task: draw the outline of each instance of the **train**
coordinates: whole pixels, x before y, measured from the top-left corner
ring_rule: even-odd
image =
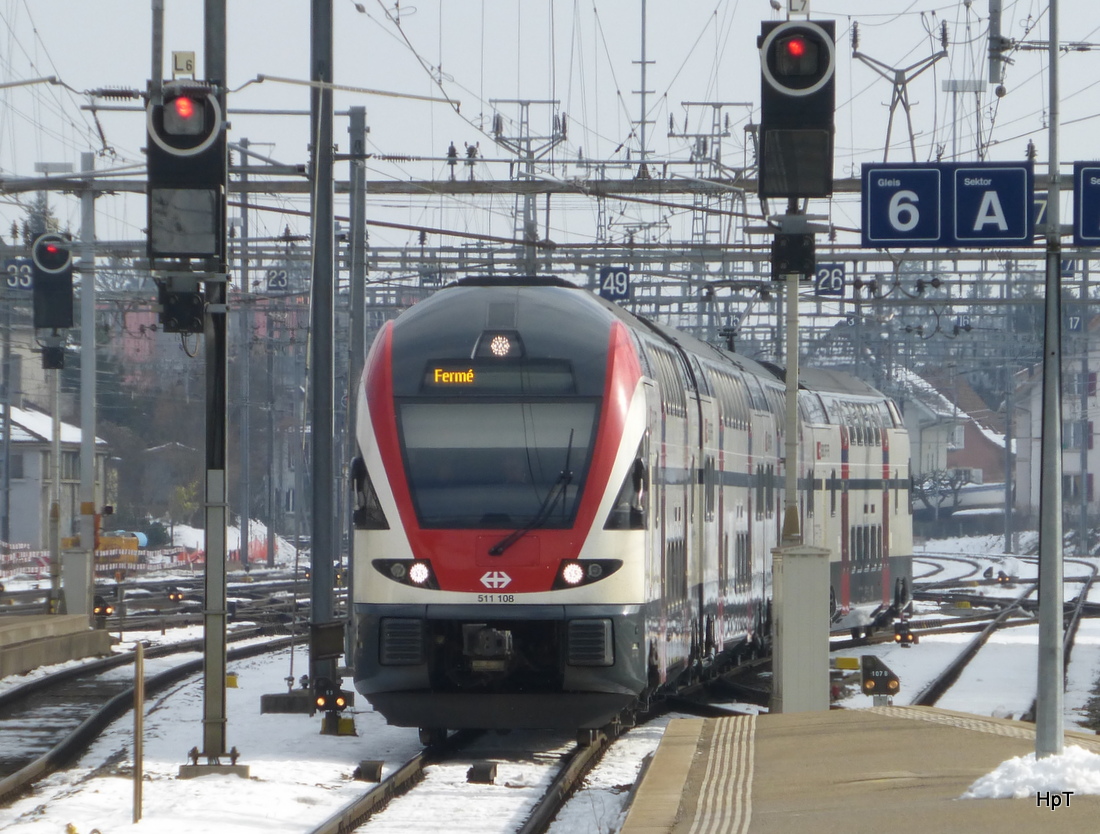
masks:
[[[768,651],[771,632],[772,551],[780,542],[784,494],[784,372],[646,319],[560,278],[470,277],[442,288],[381,327],[369,350],[357,396],[356,453],[348,468],[353,495],[352,600],[348,647],[355,687],[392,725],[418,727],[426,740],[463,728],[585,730],[624,720],[655,697]],[[909,600],[912,571],[912,516],[908,437],[895,402],[844,372],[806,368],[799,373],[797,495],[803,543],[829,548],[831,628],[859,635],[887,624]]]

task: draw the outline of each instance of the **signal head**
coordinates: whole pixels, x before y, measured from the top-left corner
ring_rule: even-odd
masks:
[[[222,109],[213,89],[199,86],[165,85],[162,104],[150,103],[147,109],[147,125],[149,137],[156,147],[172,156],[178,157],[193,156],[201,153],[212,146],[220,137],[224,123]]]
[[[44,273],[53,274],[62,273],[71,266],[72,256],[65,239],[62,235],[54,233],[48,233],[37,236],[32,245],[32,259],[34,267]]]
[[[789,96],[806,96],[823,89],[833,78],[835,71],[835,44],[831,28],[811,21],[788,21],[775,26],[767,25],[760,41],[762,73],[764,82],[776,91]]]

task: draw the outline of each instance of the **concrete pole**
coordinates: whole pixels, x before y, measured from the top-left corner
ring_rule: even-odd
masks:
[[[799,366],[798,345],[799,318],[798,313],[798,290],[800,275],[793,272],[787,275],[786,373],[785,424],[785,489],[784,512],[781,539],[784,548],[802,543],[797,493],[798,459],[798,406],[797,401]]]
[[[239,436],[240,447],[239,460],[240,541],[239,558],[242,564],[247,564],[250,523],[250,384],[251,308],[247,297],[250,292],[250,264],[249,237],[250,233],[249,198],[247,187],[243,187],[240,193],[241,209],[240,248],[239,252],[241,300],[239,318],[238,358],[240,371],[240,394],[241,398]],[[241,164],[247,165],[248,139],[242,138],[239,143],[241,147]],[[240,173],[242,186],[246,186],[248,179],[247,173]]]
[[[2,520],[0,520],[0,550],[7,555],[11,538],[10,518],[11,500],[11,439],[12,417],[11,411],[13,399],[11,390],[13,382],[11,349],[12,305],[9,285],[4,285],[0,291],[4,310],[4,326],[2,356],[2,377],[4,408],[2,435],[2,457],[3,479],[2,483],[3,493]]]
[[[317,624],[331,622],[334,609],[333,599],[336,516],[333,499],[335,482],[333,432],[334,353],[333,330],[335,270],[334,266],[333,147],[333,90],[329,86],[333,80],[333,0],[311,0],[311,81],[318,82],[311,90],[311,198],[313,262],[309,384],[311,413],[312,480],[311,623]],[[312,674],[335,680],[335,662],[330,659],[315,661],[311,658]]]
[[[61,612],[60,521],[61,510],[60,481],[61,468],[60,421],[60,370],[52,370],[50,374],[50,400],[52,420],[51,463],[51,502],[50,506],[48,540],[50,556],[50,594],[49,613],[56,614]]]
[[[358,408],[358,391],[364,366],[366,349],[365,322],[366,244],[366,171],[365,150],[367,129],[365,107],[351,107],[349,129],[351,153],[350,237],[351,259],[349,298],[349,340],[347,419],[345,461],[349,461],[357,454],[356,431]],[[347,587],[352,589],[354,565],[349,552],[347,562]],[[348,523],[348,540],[350,549],[354,536],[354,526],[349,502]],[[343,501],[350,502],[350,485],[344,484]],[[348,616],[353,616],[352,604],[348,604]]]
[[[81,553],[74,565],[75,584],[66,577],[66,604],[70,614],[92,615],[94,587],[94,552],[96,497],[96,456],[95,452],[97,381],[96,332],[95,321],[96,298],[95,281],[95,198],[90,179],[81,197],[82,220],[81,227],[81,377],[80,419],[81,431],[80,468],[80,531]],[[90,174],[94,169],[95,154],[87,152],[81,155],[82,171]]]
[[[226,753],[226,577],[228,498],[226,458],[227,434],[227,301],[225,229],[219,231],[222,236],[222,257],[215,274],[207,276],[206,289],[207,313],[205,317],[204,350],[206,365],[206,426],[205,543],[204,676],[203,746],[201,753],[212,766]],[[206,81],[219,85],[221,102],[225,113],[226,59],[226,0],[204,0],[204,55]],[[226,190],[221,195],[224,204]]]

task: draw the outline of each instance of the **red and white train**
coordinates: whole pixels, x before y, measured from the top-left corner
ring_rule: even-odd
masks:
[[[771,552],[778,543],[783,504],[784,390],[781,372],[632,315],[579,287],[554,279],[487,278],[462,280],[416,305],[380,331],[366,360],[356,430],[359,452],[351,468],[356,500],[353,558],[353,663],[356,688],[393,724],[420,727],[427,736],[457,728],[594,728],[606,724],[662,689],[724,669],[745,655],[766,649],[770,632]],[[908,440],[895,404],[860,380],[832,371],[804,370],[800,380],[799,509],[804,542],[830,549],[833,627],[857,630],[886,622],[909,597],[912,546]]]

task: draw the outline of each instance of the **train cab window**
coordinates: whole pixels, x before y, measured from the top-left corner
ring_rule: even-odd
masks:
[[[647,444],[643,438],[633,462],[624,479],[604,526],[604,530],[638,530],[646,528],[648,515],[647,510],[649,498],[649,476],[646,464]]]
[[[361,455],[353,459],[350,466],[350,478],[353,491],[353,523],[356,529],[367,530],[381,530],[390,529],[366,468],[364,460]]]
[[[401,446],[414,507],[421,524],[427,528],[453,528],[516,529],[539,519],[540,526],[562,529],[572,523],[587,472],[598,412],[599,401],[578,398],[565,400],[450,402],[398,402],[398,416]]]

